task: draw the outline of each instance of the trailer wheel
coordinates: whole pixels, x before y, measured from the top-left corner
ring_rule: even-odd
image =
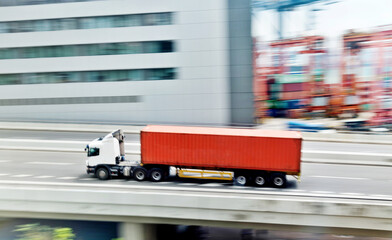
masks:
[[[281,188],[285,187],[287,181],[286,179],[286,175],[282,173],[275,173],[271,174],[271,182],[274,187]]]
[[[162,169],[158,168],[153,168],[152,170],[151,168],[150,175],[150,180],[154,182],[159,182],[163,180],[164,178],[164,173]]]
[[[109,173],[108,169],[104,167],[101,167],[97,169],[96,173],[96,177],[101,180],[105,180],[109,179],[110,176]]]
[[[254,176],[254,184],[259,187],[265,186],[267,183],[267,178],[265,174],[258,174]]]
[[[234,178],[234,185],[239,186],[244,186],[246,185],[248,180],[247,178],[248,177],[243,174],[239,173],[240,174],[236,174]]]
[[[133,175],[136,180],[139,181],[144,181],[147,177],[147,171],[143,168],[136,168],[134,171]]]

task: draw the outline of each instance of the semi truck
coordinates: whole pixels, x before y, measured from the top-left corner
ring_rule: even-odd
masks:
[[[261,187],[267,185],[280,188],[285,186],[287,181],[286,174],[299,178],[301,171],[301,153],[302,137],[300,132],[292,131],[265,130],[257,129],[207,127],[169,126],[149,125],[142,129],[140,135],[140,162],[132,162],[125,159],[124,140],[125,136],[122,130],[117,130],[101,138],[95,139],[86,146],[87,156],[86,164],[88,174],[94,174],[99,180],[106,180],[112,177],[133,178],[138,181],[149,180],[155,182],[163,181],[172,175],[182,178],[197,178],[231,180],[238,186],[252,185]]]

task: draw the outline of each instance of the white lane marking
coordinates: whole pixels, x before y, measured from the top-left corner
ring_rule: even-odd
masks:
[[[234,186],[228,186],[228,188],[237,189],[248,189],[251,187],[245,186],[238,186],[232,185]]]
[[[155,182],[155,184],[170,184],[170,182]]]
[[[335,192],[327,191],[311,191],[312,193],[325,194],[331,194]]]
[[[309,153],[326,154],[334,154],[349,155],[353,155],[370,156],[375,156],[388,157],[392,157],[392,154],[386,153],[378,153],[354,152],[350,152],[332,151],[312,150],[302,150],[302,153]]]
[[[75,165],[75,163],[69,163],[53,162],[28,162],[25,164],[29,164],[44,165]]]
[[[0,176],[8,176],[10,174],[6,174],[0,173]]]
[[[206,184],[201,184],[201,186],[214,187],[221,187],[224,185],[217,183],[204,183]]]
[[[369,196],[376,197],[382,197],[380,198],[388,197],[392,197],[388,195],[374,194],[376,195],[371,195]]]
[[[59,177],[56,179],[62,180],[66,180],[77,179],[77,177]]]
[[[12,175],[11,177],[21,178],[25,177],[29,177],[33,175],[25,174],[20,174],[18,175]]]
[[[352,177],[347,177],[331,176],[309,176],[307,177],[320,178],[326,178],[339,179],[354,180],[369,180],[368,178],[364,178]]]
[[[348,192],[350,193],[341,193],[344,195],[363,195],[365,194],[359,193],[352,193]]]
[[[186,186],[194,186],[199,184],[193,183],[180,183],[177,185]]]
[[[77,144],[81,144],[85,146],[87,144],[92,141],[76,141],[58,140],[50,140],[32,139],[16,139],[0,138],[0,142],[20,142],[27,142],[46,143],[51,143],[49,144],[56,143],[64,144],[70,143]],[[131,145],[140,146],[140,143],[138,142],[126,142],[125,145]]]
[[[0,160],[0,163],[4,163],[11,162],[11,160]]]
[[[82,179],[78,179],[78,180],[87,181],[91,181],[96,179],[94,178],[80,178]]]
[[[54,178],[54,176],[36,176],[33,178],[43,179],[50,178]]]
[[[287,189],[284,191],[297,192],[303,192],[306,190],[298,189]]]
[[[290,197],[326,197],[308,192],[302,193],[286,192],[280,191],[276,192],[272,191],[266,191],[262,188],[258,189],[249,189],[249,187],[232,186],[225,188],[218,189],[216,188],[201,188],[199,187],[189,188],[177,186],[167,186],[157,185],[153,186],[137,184],[123,185],[109,184],[93,183],[61,182],[48,182],[28,181],[0,180],[0,188],[12,188],[12,186],[7,186],[4,184],[12,184],[21,185],[28,189],[33,189],[40,188],[50,191],[58,190],[58,187],[73,187],[73,189],[61,189],[65,191],[78,191],[85,192],[90,190],[86,189],[74,189],[77,187],[93,188],[94,187],[101,189],[90,191],[103,191],[101,188],[109,188],[112,190],[105,189],[104,191],[107,192],[116,191],[112,189],[119,189],[118,192],[136,192],[135,190],[152,194],[163,194],[153,190],[175,191],[179,192],[184,191],[190,191],[189,194],[194,194],[194,192],[202,192],[212,194],[232,193],[245,194],[251,194]],[[351,195],[350,199],[388,200],[392,200],[392,195],[386,197],[373,199],[375,197],[360,195]],[[341,193],[330,195],[327,196],[330,198],[347,198],[347,194],[346,196]],[[87,178],[90,180],[94,180],[94,178]],[[254,196],[249,197],[254,199]],[[234,188],[240,188],[238,189],[232,189]]]

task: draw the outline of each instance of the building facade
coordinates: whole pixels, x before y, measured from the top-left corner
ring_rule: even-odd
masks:
[[[249,0],[105,0],[88,1],[66,0],[0,0],[0,120],[18,120],[131,123],[135,124],[168,123],[223,125],[247,125],[253,123],[252,64],[251,18]]]

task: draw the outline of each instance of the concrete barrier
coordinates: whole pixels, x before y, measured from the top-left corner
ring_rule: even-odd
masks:
[[[79,186],[70,186],[66,184],[48,185],[43,184],[27,185],[23,184],[17,185],[13,184],[9,185],[3,183],[0,187],[0,217],[38,218],[107,221],[156,224],[179,224],[263,229],[305,231],[313,231],[338,234],[347,234],[392,237],[392,201],[359,199],[355,198],[349,199],[325,197],[289,196],[282,194],[267,195],[260,192],[254,194],[241,190],[232,189],[230,194],[211,191],[174,189],[167,190],[163,187],[154,191],[131,186],[121,187],[98,186],[86,184]]]
[[[113,125],[105,124],[101,125],[93,124],[82,124],[60,123],[46,123],[24,122],[0,122],[0,129],[7,130],[15,130],[50,131],[80,132],[87,132],[108,133],[119,128],[123,129],[125,134],[139,134],[141,129],[145,126],[119,125]],[[318,132],[304,132],[302,133],[304,141],[318,141],[341,142],[361,143],[376,144],[392,144],[392,134],[387,133],[383,134],[378,134],[340,133]]]
[[[384,166],[392,167],[392,154],[365,153],[345,152],[324,151],[306,150],[302,150],[302,162],[309,163],[319,163],[342,164],[361,165]],[[15,139],[0,139],[0,149],[3,150],[36,151],[68,152],[84,153],[84,149],[88,141],[75,141],[53,140],[37,140]],[[127,159],[136,161],[140,160],[140,143],[126,143],[125,145]]]

